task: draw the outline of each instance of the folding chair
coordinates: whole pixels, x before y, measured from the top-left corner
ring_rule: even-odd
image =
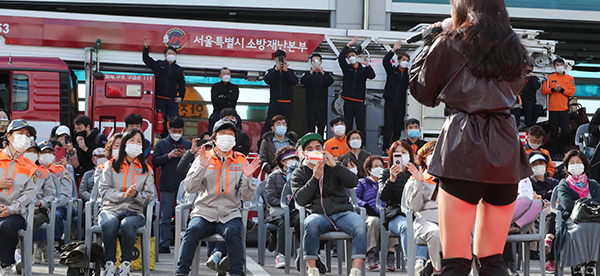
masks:
[[[265,202],[266,197],[265,188],[266,184],[266,180],[259,183],[257,187],[256,194],[257,205],[258,231],[258,263],[263,266],[265,265],[266,245],[266,239],[267,231],[277,231],[277,225],[271,223],[267,223],[265,218],[264,207],[269,202]]]
[[[506,242],[518,242],[522,244],[522,259],[524,266],[524,275],[530,275],[530,242],[538,242],[539,249],[540,253],[540,260],[541,275],[545,276],[545,269],[544,269],[546,257],[545,254],[544,242],[545,236],[545,223],[546,213],[542,210],[539,215],[540,221],[538,230],[536,234],[527,234],[528,230],[534,225],[535,220],[532,222],[524,226],[519,234],[508,234]]]
[[[296,239],[294,234],[295,228],[291,226],[291,217],[290,208],[289,204],[292,198],[291,184],[287,181],[283,188],[281,196],[280,205],[284,210],[284,214],[285,240],[285,274],[290,274],[290,268],[291,258],[295,247],[293,244]]]
[[[82,199],[78,198],[78,191],[76,183],[73,176],[71,180],[72,184],[72,199],[68,202],[67,209],[67,218],[65,222],[64,233],[64,238],[65,244],[71,243],[71,236],[72,222],[75,222],[75,238],[80,241],[82,237],[82,218],[81,220],[82,215],[83,203]],[[73,208],[76,212],[76,216],[73,215]],[[56,194],[59,195],[59,193]]]
[[[378,194],[376,201],[376,205],[379,211],[380,225],[380,276],[386,275],[387,259],[387,251],[384,247],[385,244],[387,246],[390,237],[396,237],[401,241],[401,238],[397,235],[389,230],[385,228],[384,224],[386,219],[385,216],[385,210]],[[401,267],[401,271],[405,271],[406,267],[406,263],[404,259],[401,242],[399,242],[396,246],[396,252],[395,250],[396,260],[396,267],[399,268]]]
[[[33,222],[35,206],[35,202],[31,202],[27,207],[26,223],[27,223],[25,230],[19,230],[18,235],[21,242],[21,248],[22,276],[32,276],[33,238]]]

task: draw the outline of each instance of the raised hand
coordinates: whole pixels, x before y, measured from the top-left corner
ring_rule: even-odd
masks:
[[[422,182],[424,178],[423,171],[422,167],[417,169],[416,166],[412,163],[408,163],[407,167],[409,172],[410,172],[417,181]]]
[[[388,179],[392,182],[395,182],[398,175],[402,170],[402,168],[401,167],[397,165],[392,165],[394,166],[390,167],[390,179]]]
[[[402,43],[401,40],[397,40],[394,45],[392,49],[392,51],[395,51],[401,48],[402,47]]]
[[[147,37],[149,36],[145,36],[143,39],[144,48],[145,47],[149,47],[151,40]]]
[[[358,37],[356,36],[346,45],[349,47],[354,44],[358,41]]]
[[[198,141],[202,139],[199,138],[196,138],[192,140],[192,143],[191,150],[190,150],[192,154],[196,154],[198,152],[199,148],[197,144]]]
[[[200,147],[200,150],[198,151],[198,155],[196,158],[199,160],[202,167],[207,168],[209,165],[209,160],[206,154],[205,144]]]
[[[260,160],[259,158],[255,158],[249,165],[244,168],[243,172],[244,176],[248,178],[252,176],[256,170],[260,167]]]

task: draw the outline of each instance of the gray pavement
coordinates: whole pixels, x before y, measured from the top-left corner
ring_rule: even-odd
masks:
[[[258,265],[258,251],[256,247],[247,247],[247,265],[248,275],[260,276],[281,275],[285,275],[284,270],[274,268],[275,260],[275,254],[267,251],[266,256],[266,265],[262,266]],[[155,264],[155,269],[151,271],[151,275],[162,276],[170,276],[174,275],[176,261],[174,258],[173,247],[171,247],[171,254],[160,254],[160,261]],[[209,270],[204,264],[207,259],[206,254],[206,249],[203,247],[202,252],[203,256],[199,271],[199,275],[206,276],[216,275],[216,273]],[[47,275],[47,264],[35,264],[33,267],[33,275]],[[54,275],[66,275],[66,267],[62,265],[58,264],[58,256],[55,260],[56,265]],[[531,275],[540,275],[539,261],[533,259],[531,262],[532,271]],[[333,265],[332,272],[324,275],[337,275],[337,259],[332,258]],[[387,272],[386,275],[407,275],[406,271],[399,271],[399,269],[395,272]],[[292,263],[290,275],[300,275]],[[367,272],[366,275],[371,276],[378,276],[380,272]],[[131,275],[141,276],[141,271],[133,271]],[[565,269],[565,275],[569,275],[571,270]],[[519,271],[519,275],[524,275],[523,271]]]

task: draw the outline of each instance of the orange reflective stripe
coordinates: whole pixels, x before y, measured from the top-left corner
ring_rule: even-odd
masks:
[[[229,181],[230,183],[229,176],[229,168],[227,167],[225,171],[226,171],[226,189],[225,194],[229,194]]]
[[[125,192],[126,192],[127,189],[126,186],[128,172],[128,167],[126,171],[123,167],[124,167],[126,162],[125,159],[121,168],[121,170],[124,174],[123,178],[122,191]],[[128,165],[126,166],[129,167]]]
[[[347,97],[343,96],[341,97],[344,99],[349,100],[357,102],[363,102],[363,100],[360,100]]]
[[[172,98],[162,96],[156,95],[157,98],[166,99],[170,99]]]
[[[16,169],[17,164],[15,164],[15,170],[14,168],[12,177],[13,183],[9,189],[8,194],[9,195],[10,195],[13,189],[14,185],[14,183],[17,171],[17,167]]]
[[[413,151],[413,154],[416,155],[417,155],[418,147],[416,144],[412,144],[411,147]]]
[[[277,100],[277,102],[286,103],[291,103],[291,100]]]

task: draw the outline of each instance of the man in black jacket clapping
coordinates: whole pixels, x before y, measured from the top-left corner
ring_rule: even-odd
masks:
[[[282,115],[286,117],[289,123],[291,121],[293,109],[293,85],[297,85],[298,81],[295,71],[288,67],[289,65],[286,61],[286,52],[282,50],[277,50],[274,54],[275,66],[271,68],[265,73],[264,80],[270,87],[270,100],[268,108],[267,117],[261,133],[261,135],[270,130],[270,123],[273,117],[277,115]]]

